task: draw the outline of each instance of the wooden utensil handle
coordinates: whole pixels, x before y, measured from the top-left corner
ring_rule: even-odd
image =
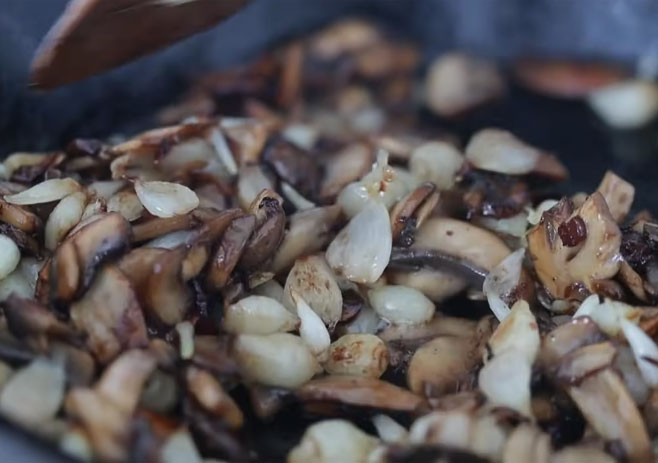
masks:
[[[71,0],[63,14],[45,37],[34,58],[31,70],[31,83],[40,89],[49,89],[73,82],[113,68],[211,27],[234,13],[250,0]]]

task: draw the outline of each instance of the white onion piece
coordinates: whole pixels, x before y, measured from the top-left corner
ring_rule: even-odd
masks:
[[[416,289],[408,287],[396,285],[389,285],[371,289],[368,293],[369,300],[373,308],[378,315],[394,324],[418,324],[427,322],[434,316],[435,308],[434,304],[421,292]]]
[[[329,246],[326,252],[326,260],[334,271],[351,281],[359,283],[374,283],[383,273],[389,261],[392,247],[392,238],[389,215],[387,210],[381,203],[371,203],[352,219],[347,226],[343,228]]]
[[[532,368],[525,354],[518,350],[512,349],[496,356],[480,369],[478,385],[492,406],[503,406],[513,409],[525,416],[531,417],[530,394],[530,384]]]
[[[203,461],[193,440],[187,431],[181,430],[175,432],[168,437],[161,448],[160,453],[162,463],[179,463],[183,462],[188,463],[202,463]]]
[[[85,193],[81,192],[77,192],[63,198],[57,205],[50,214],[45,227],[45,247],[53,252],[58,244],[66,235],[80,220],[84,211],[87,199]]]
[[[186,244],[191,237],[195,236],[196,232],[195,230],[179,230],[181,231],[172,232],[153,239],[145,244],[144,247],[148,247],[168,249],[173,249],[181,245]]]
[[[318,130],[312,126],[305,124],[295,123],[297,124],[292,124],[283,129],[282,136],[291,143],[304,150],[310,150],[314,147],[319,135]]]
[[[519,352],[527,359],[528,363],[532,364],[539,350],[541,340],[536,319],[530,310],[528,303],[523,300],[519,300],[512,307],[510,314],[499,325],[489,339],[488,344],[494,356],[501,354],[509,350],[514,350]]]
[[[506,303],[502,300],[501,295],[510,292],[519,282],[523,261],[525,254],[525,249],[521,248],[507,256],[495,267],[488,273],[484,280],[483,287],[483,292],[487,298],[490,307],[496,318],[500,321],[504,320],[510,313],[510,309]]]
[[[102,199],[108,199],[123,189],[126,184],[125,180],[111,180],[109,181],[97,181],[90,184],[87,188],[90,193],[95,196]]]
[[[290,451],[287,457],[287,463],[311,463],[366,462],[369,454],[378,445],[378,440],[365,433],[348,421],[340,419],[333,419],[319,422],[312,425],[307,428],[299,444]]]
[[[5,301],[12,293],[18,297],[29,298],[34,297],[35,286],[22,269],[20,264],[13,272],[3,279],[0,279],[0,302]]]
[[[195,209],[199,204],[199,200],[196,194],[186,186],[174,183],[158,181],[142,182],[137,181],[135,184],[135,191],[141,202],[148,211],[154,216],[166,218],[185,214]]]
[[[415,149],[412,153],[409,162],[409,167],[412,174],[420,181],[430,181],[434,183],[439,190],[447,190],[453,187],[456,176],[464,162],[464,158],[457,148],[450,143],[438,141],[432,141],[424,144]]]
[[[637,323],[641,314],[641,310],[621,302],[606,299],[601,303],[597,294],[593,294],[584,300],[581,304],[578,310],[574,313],[573,318],[581,316],[590,316],[602,331],[611,336],[617,336],[621,330],[621,321],[628,320]]]
[[[408,430],[405,428],[389,416],[381,414],[374,415],[371,420],[381,440],[386,443],[405,442],[408,436]]]
[[[326,359],[327,353],[331,342],[329,333],[323,321],[304,300],[297,292],[293,291],[291,294],[293,300],[296,305],[297,314],[301,322],[299,332],[301,337],[316,357],[322,361]]]
[[[64,396],[65,382],[65,374],[62,365],[43,358],[37,358],[27,366],[17,371],[9,380],[0,394],[0,409],[4,415],[15,421],[24,425],[37,425],[53,418],[59,409]]]
[[[244,210],[248,210],[251,204],[261,191],[265,189],[274,190],[274,186],[268,177],[264,173],[260,166],[256,165],[248,166],[241,168],[238,178],[237,193],[239,206]]]
[[[179,342],[179,347],[180,355],[183,360],[187,360],[192,358],[194,354],[194,326],[191,322],[187,321],[183,321],[176,324],[175,328],[178,334]]]
[[[337,202],[348,217],[354,217],[368,205],[372,203],[381,203],[388,209],[407,193],[409,190],[408,182],[400,176],[398,172],[388,164],[388,153],[380,149],[377,155],[377,160],[373,166],[372,170],[368,173],[359,181],[348,184],[340,193],[337,199]]]
[[[558,201],[553,199],[548,199],[541,202],[535,209],[528,207],[526,209],[528,213],[527,220],[531,225],[535,225],[539,223],[544,212],[550,209],[558,203]]]
[[[221,131],[217,129],[211,130],[210,141],[222,165],[230,176],[235,176],[238,172],[238,168],[233,155],[227,142],[225,137]]]
[[[641,328],[625,319],[622,319],[620,324],[624,334],[633,352],[637,364],[644,380],[649,386],[654,387],[658,386],[658,347],[655,343]]]
[[[293,389],[302,385],[312,378],[320,369],[316,358],[301,338],[287,333],[277,333],[268,335],[239,335],[234,344],[235,357],[243,375],[249,380],[266,385]]]
[[[498,219],[490,217],[479,217],[476,222],[477,224],[495,232],[509,235],[513,237],[520,238],[525,237],[527,226],[527,215],[525,211],[523,211],[511,217]]]
[[[292,186],[285,182],[281,182],[281,190],[284,196],[294,205],[296,209],[300,211],[314,208],[316,205],[304,197],[292,187]]]
[[[144,209],[144,207],[135,193],[128,191],[121,191],[112,196],[107,202],[107,212],[117,212],[130,222],[134,221],[141,217]]]
[[[38,153],[34,153],[16,152],[18,153],[13,153],[6,157],[2,164],[6,171],[7,179],[19,168],[25,166],[31,166],[39,164],[45,160],[48,156],[48,154]]]
[[[9,276],[17,267],[20,261],[21,256],[19,248],[12,239],[4,235],[0,234],[0,280],[2,280]]]
[[[540,156],[540,151],[533,147],[524,143],[511,133],[503,130],[490,128],[481,130],[470,139],[465,151],[466,159],[477,168],[494,172],[509,174],[525,174],[533,170]]]
[[[591,93],[588,98],[588,102],[597,115],[613,128],[624,129],[630,129],[640,127],[649,122],[658,112],[658,86],[652,81],[630,80],[602,88]]]
[[[76,428],[71,428],[59,439],[59,449],[65,454],[79,461],[93,461],[93,450],[91,444],[84,431]]]
[[[272,279],[258,286],[251,291],[254,295],[263,296],[273,299],[279,303],[283,303],[284,297],[284,289],[282,285],[275,280]]]
[[[28,189],[16,194],[5,196],[4,200],[12,204],[21,205],[29,205],[46,203],[59,200],[68,195],[80,190],[81,186],[77,182],[70,178],[63,179],[54,179],[46,180]]]
[[[378,314],[370,306],[364,306],[354,319],[346,325],[345,333],[350,334],[374,334],[389,323],[380,318]]]
[[[298,324],[298,320],[296,316],[289,311],[278,301],[269,297],[253,295],[240,300],[235,303],[230,305],[225,311],[222,324],[222,328],[229,333],[240,334],[261,334],[261,335],[294,330]]]

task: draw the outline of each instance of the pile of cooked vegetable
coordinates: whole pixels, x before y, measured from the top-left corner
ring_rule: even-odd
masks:
[[[271,53],[246,66],[205,76],[183,98],[157,115],[164,126],[127,139],[76,139],[58,153],[12,153],[0,167],[0,414],[55,444],[64,452],[82,460],[188,462],[212,461],[365,462],[487,462],[588,463],[651,461],[658,420],[658,224],[648,212],[631,213],[635,187],[609,171],[595,190],[563,198],[551,193],[569,174],[558,158],[499,128],[476,131],[463,145],[457,137],[418,116],[422,106],[445,118],[455,118],[505,94],[505,78],[493,63],[453,52],[436,59],[422,83],[416,77],[419,55],[413,46],[393,39],[367,23],[348,20]]]

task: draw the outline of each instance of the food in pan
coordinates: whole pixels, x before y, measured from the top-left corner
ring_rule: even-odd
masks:
[[[505,79],[494,64],[459,54],[447,54],[431,65],[424,81],[417,78],[418,51],[365,23],[350,20],[288,45],[246,66],[205,76],[184,98],[157,114],[163,126],[133,137],[110,141],[77,139],[55,153],[15,153],[3,160],[0,187],[0,413],[7,419],[54,443],[59,449],[82,460],[189,462],[209,461],[368,462],[650,462],[658,409],[658,225],[650,213],[632,211],[635,188],[610,171],[593,190],[566,197],[554,192],[569,173],[557,157],[498,127],[480,129],[465,142],[418,115],[422,106],[458,124],[460,115],[505,95]]]

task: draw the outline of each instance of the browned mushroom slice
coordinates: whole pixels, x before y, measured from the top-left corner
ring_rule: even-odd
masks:
[[[407,372],[407,382],[411,390],[415,393],[430,397],[440,396],[448,392],[458,390],[460,382],[467,382],[468,375],[476,366],[480,359],[480,353],[477,349],[477,344],[468,338],[448,336],[441,336],[423,345],[416,351],[411,359]]]
[[[551,447],[550,436],[532,425],[526,424],[522,424],[513,431],[506,443],[503,452],[503,463],[529,462],[538,463],[550,463]]]
[[[19,248],[24,253],[30,255],[37,256],[41,256],[41,246],[37,240],[20,229],[9,224],[0,222],[0,234],[4,235],[11,239]]]
[[[152,273],[156,262],[161,256],[167,252],[166,249],[150,247],[141,247],[132,250],[121,258],[117,264],[118,268],[127,276],[133,287],[141,298],[144,291],[144,285]]]
[[[555,378],[559,383],[567,385],[578,385],[585,378],[590,375],[610,366],[618,350],[609,341],[599,343],[587,345],[569,353],[561,358],[555,372]]]
[[[147,342],[146,328],[141,308],[130,282],[118,268],[111,266],[106,266],[100,270],[93,284],[81,299],[71,305],[70,312],[74,325],[80,330],[88,334],[87,344],[99,361],[106,363],[117,355],[122,349],[144,346]]]
[[[439,199],[439,195],[436,191],[436,187],[433,183],[427,182],[422,184],[399,201],[397,203],[391,211],[391,221],[393,242],[402,246],[410,246],[414,243],[416,229],[421,227],[426,218],[431,214],[437,204]]]
[[[328,242],[331,237],[331,231],[338,220],[341,210],[339,206],[333,205],[326,207],[321,207],[298,212],[289,217],[289,226],[280,245],[273,258],[272,271],[278,273],[289,268],[298,257],[314,253],[322,249]]]
[[[263,190],[253,202],[250,207],[250,211],[256,218],[256,224],[254,232],[245,247],[239,263],[240,267],[249,270],[257,267],[271,257],[279,247],[284,236],[286,220],[282,205],[283,202],[280,196],[273,192],[268,190]]]
[[[75,333],[74,329],[70,326],[57,319],[54,314],[44,306],[33,300],[21,298],[12,294],[7,300],[0,304],[4,309],[4,313],[9,331],[18,339],[33,337],[37,338],[39,344],[45,345],[46,337],[53,337],[73,340]]]
[[[216,289],[220,289],[224,287],[229,280],[233,272],[256,225],[256,218],[252,215],[245,215],[241,217],[235,218],[227,228],[214,254],[211,258],[208,270],[207,279],[210,285]]]
[[[50,287],[51,259],[49,258],[45,260],[45,261],[40,271],[39,271],[35,287],[34,296],[36,300],[43,304],[48,304],[50,299],[51,289]]]
[[[602,194],[609,208],[611,214],[618,223],[621,223],[627,215],[632,205],[635,193],[635,189],[633,185],[621,178],[611,171],[607,171],[604,176],[597,190]]]
[[[316,187],[320,182],[320,169],[315,159],[290,143],[282,139],[278,139],[273,142],[268,144],[263,153],[263,161],[272,166],[279,177],[291,185],[305,197],[313,197],[315,192]]]
[[[649,437],[640,413],[619,376],[610,369],[606,368],[585,378],[578,384],[568,388],[569,394],[594,430],[606,440],[619,442],[624,450],[629,462],[646,462],[651,460],[652,454]]]
[[[649,302],[649,296],[646,291],[645,284],[642,278],[626,261],[621,261],[618,276],[622,282],[632,293],[636,297],[641,301],[645,302]]]
[[[605,334],[600,330],[598,326],[590,317],[585,316],[583,317],[577,317],[549,332],[542,340],[542,347],[540,353],[540,362],[545,366],[550,368],[556,365],[562,357],[570,352],[590,344],[594,344],[602,342],[606,340]]]
[[[149,315],[153,316],[159,322],[169,326],[173,326],[182,320],[192,300],[192,296],[183,279],[183,265],[188,253],[186,247],[181,247],[167,251],[153,261],[153,271],[144,284],[142,298]]]
[[[188,214],[184,215],[180,215],[168,218],[153,218],[141,223],[133,225],[132,229],[133,233],[133,240],[137,243],[151,239],[176,231],[186,230],[194,227],[197,223],[191,215]]]
[[[590,291],[596,291],[594,281],[613,277],[617,273],[620,263],[619,255],[621,240],[621,233],[607,206],[604,197],[598,192],[594,192],[579,209],[569,214],[570,205],[564,200],[543,214],[541,221],[527,233],[528,249],[539,278],[553,297],[561,299],[569,297],[576,285],[583,285]]]
[[[522,175],[532,173],[550,178],[557,181],[564,180],[568,177],[568,172],[565,166],[554,156],[525,143],[509,132],[499,129],[487,128],[476,133],[471,139],[465,150],[466,159],[474,166],[479,169],[513,175]]]
[[[78,230],[61,243],[54,255],[51,262],[52,270],[51,296],[56,303],[67,303],[80,296],[90,286],[98,267],[108,260],[122,253],[128,248],[131,236],[130,224],[118,213],[108,213]]]
[[[266,124],[256,119],[240,119],[236,122],[231,121],[225,117],[220,123],[225,132],[229,142],[240,166],[244,166],[258,163],[268,135],[268,128]]]
[[[225,421],[231,429],[236,429],[242,426],[244,419],[243,414],[231,397],[227,393],[219,382],[210,374],[204,370],[193,367],[188,367],[185,377],[188,390],[202,408]]]
[[[454,463],[458,462],[463,463],[490,463],[489,459],[481,457],[466,451],[455,449],[449,446],[445,446],[429,444],[407,444],[403,445],[395,444],[388,447],[382,461],[386,463],[415,463],[420,461],[437,462]]]
[[[235,376],[238,372],[238,366],[231,350],[231,338],[227,336],[219,336],[202,335],[194,337],[194,355],[191,361],[199,367],[210,371],[217,375],[224,376]]]
[[[341,404],[413,413],[421,410],[425,405],[423,398],[407,390],[381,380],[373,378],[349,376],[332,376],[310,381],[297,390],[296,394],[302,402],[308,403],[317,402],[337,402]]]
[[[27,233],[33,233],[42,227],[42,220],[36,215],[17,205],[8,203],[1,199],[0,200],[0,220],[9,224]]]

